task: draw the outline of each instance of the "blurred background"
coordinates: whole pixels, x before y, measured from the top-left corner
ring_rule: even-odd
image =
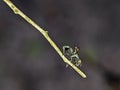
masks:
[[[120,0],[10,0],[18,7],[27,15],[32,19],[39,25],[44,29],[48,31],[50,36],[62,51],[62,46],[67,45],[73,47],[78,46],[80,49],[79,54],[82,61],[82,67],[79,68],[86,73],[87,77],[88,78],[84,79],[80,76],[70,67],[66,68],[64,62],[56,52],[49,44],[46,39],[42,36],[40,32],[35,29],[29,24],[19,16],[14,14],[12,10],[1,0],[0,1],[0,90],[120,90]]]

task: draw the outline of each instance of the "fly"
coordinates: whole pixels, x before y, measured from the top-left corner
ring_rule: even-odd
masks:
[[[82,65],[81,62],[81,60],[78,55],[79,48],[77,47],[76,46],[74,50],[72,50],[74,49],[69,46],[63,46],[63,53],[70,61],[71,62],[76,66],[77,66],[77,67]],[[68,67],[68,64],[65,66]]]

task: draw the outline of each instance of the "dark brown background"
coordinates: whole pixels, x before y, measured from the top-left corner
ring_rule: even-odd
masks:
[[[14,14],[10,8],[1,0],[0,1],[0,90],[120,90],[120,1],[118,0],[12,0],[17,7],[18,7],[44,29],[48,31],[51,37],[55,42],[61,50],[63,45],[69,45],[72,47],[77,46],[81,48],[79,53],[82,60],[82,65],[81,69],[86,73],[87,79],[81,78],[73,69],[65,67],[65,64],[59,56],[55,51],[44,38],[41,34],[19,16]]]

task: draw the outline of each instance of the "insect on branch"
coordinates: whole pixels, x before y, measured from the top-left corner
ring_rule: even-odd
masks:
[[[49,36],[48,33],[49,32],[44,30],[39,26],[32,20],[27,16],[20,10],[9,0],[3,0],[14,12],[14,13],[19,15],[30,24],[40,32],[47,40],[50,44],[56,51],[60,56],[66,64],[70,65],[76,72],[84,78],[86,78],[86,75],[77,67],[66,58],[58,47]]]

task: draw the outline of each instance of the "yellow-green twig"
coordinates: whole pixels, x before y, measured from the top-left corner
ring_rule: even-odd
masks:
[[[61,51],[49,36],[48,33],[49,32],[44,30],[33,21],[21,11],[9,0],[3,0],[14,12],[14,13],[19,15],[23,18],[30,24],[38,30],[48,41],[52,47],[53,47],[63,60],[63,61],[69,65],[80,75],[84,78],[86,78],[86,75],[77,67],[73,64],[65,57]]]

